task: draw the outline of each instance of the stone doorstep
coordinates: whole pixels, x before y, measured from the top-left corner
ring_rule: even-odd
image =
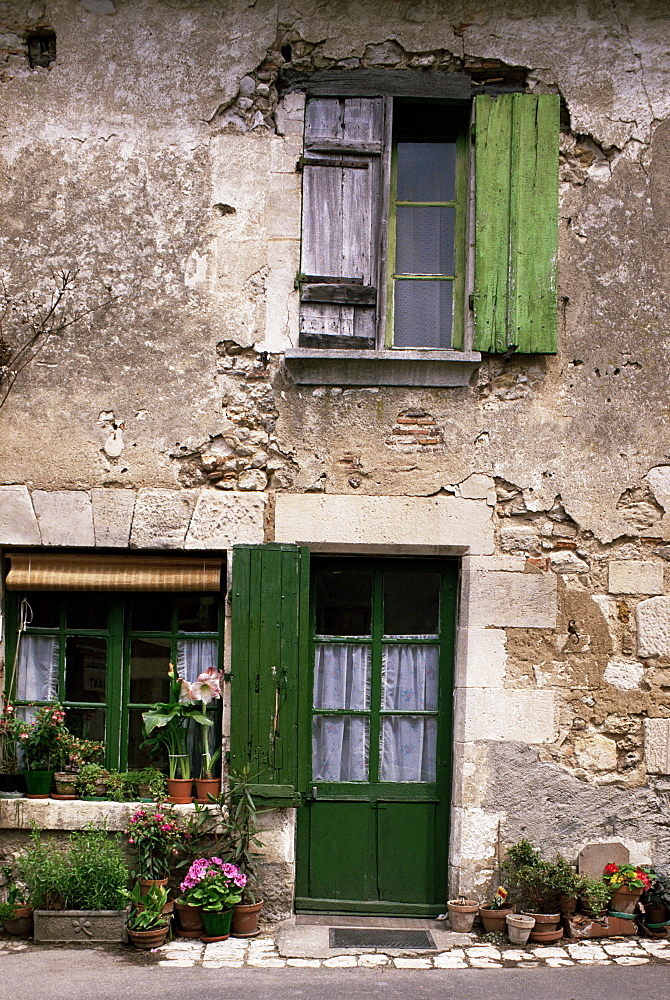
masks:
[[[355,924],[349,922],[344,918],[328,923],[297,923],[296,918],[292,917],[280,923],[274,934],[275,942],[279,955],[285,958],[304,958],[325,960],[338,956],[349,956],[379,954],[401,959],[430,958],[442,952],[476,944],[472,935],[460,934],[443,929],[437,921],[393,920],[393,926],[397,929],[428,929],[433,937],[436,948],[431,950],[411,949],[396,949],[377,947],[330,948],[329,933],[331,926],[379,926],[379,922],[369,918],[364,925],[358,919]]]

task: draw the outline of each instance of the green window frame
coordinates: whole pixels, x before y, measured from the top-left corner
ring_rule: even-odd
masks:
[[[17,654],[17,642],[23,642],[23,635],[55,640],[53,693],[67,710],[66,724],[79,735],[105,740],[105,766],[121,770],[153,764],[146,751],[140,751],[141,712],[167,695],[167,671],[169,662],[178,663],[178,643],[196,640],[215,641],[217,645],[217,666],[221,666],[224,621],[223,600],[221,592],[135,592],[101,593],[8,591],[7,664],[14,665]],[[133,646],[140,642],[164,649],[164,694],[156,688],[155,697],[143,701],[133,697]],[[104,699],[73,697],[68,672],[68,645],[75,674],[77,658],[82,661],[81,672],[95,673],[101,662],[100,651],[104,645]],[[207,629],[184,628],[186,603],[203,597],[213,602]],[[22,709],[49,703],[49,699],[18,698],[19,670],[10,666],[6,673],[6,693],[20,714]],[[134,627],[143,605],[148,610],[152,606],[164,619],[159,627]],[[101,610],[101,618],[91,627],[78,627],[71,619],[96,608]],[[43,610],[19,633],[23,600]],[[89,653],[99,661],[86,667],[84,660],[87,642]],[[155,675],[152,679],[160,685],[160,679]],[[49,622],[41,627],[39,619]],[[100,712],[97,721],[91,717]]]

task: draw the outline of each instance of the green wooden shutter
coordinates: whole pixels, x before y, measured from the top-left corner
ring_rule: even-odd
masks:
[[[502,353],[515,349],[520,352],[555,353],[557,346],[557,280],[559,96],[555,95],[506,94],[497,97],[479,96],[475,99],[475,189],[476,207],[474,312],[475,316],[474,349]]]
[[[305,641],[309,599],[309,551],[292,545],[268,545],[264,546],[235,546],[233,555],[232,598],[231,754],[230,759],[233,771],[249,765],[253,793],[260,806],[293,804],[298,799],[298,723],[300,664]]]

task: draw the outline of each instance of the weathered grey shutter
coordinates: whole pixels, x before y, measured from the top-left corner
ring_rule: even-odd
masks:
[[[475,99],[475,190],[476,206],[474,311],[475,315],[474,349],[504,353],[508,351],[554,353],[557,348],[557,284],[559,96],[555,95],[506,94],[496,97],[480,96]]]
[[[374,347],[378,296],[377,281],[381,185],[381,163],[384,111],[382,98],[312,98],[306,105],[303,179],[300,344],[309,347]]]
[[[296,546],[275,544],[263,546],[235,546],[233,556],[232,587],[232,643],[230,764],[234,771],[249,766],[253,794],[259,805],[291,805],[298,800],[298,731],[300,664],[307,635],[309,596],[309,551]]]

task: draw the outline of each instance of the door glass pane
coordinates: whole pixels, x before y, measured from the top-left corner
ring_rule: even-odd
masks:
[[[454,246],[455,208],[451,206],[407,206],[401,205],[397,207],[396,222],[396,247],[395,274],[454,275]]]
[[[105,708],[89,708],[67,707],[66,712],[66,725],[76,736],[101,742],[105,742]]]
[[[54,701],[58,699],[59,689],[59,641],[56,637],[22,634],[19,640],[19,648],[17,674],[17,696],[19,700],[32,701]]]
[[[348,570],[319,570],[316,575],[316,635],[367,636],[371,635],[372,608],[372,575],[368,572]]]
[[[455,200],[456,143],[399,142],[397,146],[397,200],[402,201],[426,201],[437,202]]]
[[[382,717],[380,744],[380,780],[391,782],[412,782],[431,783],[436,780],[437,719],[433,717],[403,715]]]
[[[314,780],[338,782],[349,781],[366,781],[368,774],[369,738],[369,724],[367,718],[339,716],[318,716],[313,717],[312,752],[312,775]]]
[[[368,710],[370,703],[370,674],[371,652],[370,647],[364,645],[320,643],[315,648],[314,688],[313,707],[317,709],[333,709]]]
[[[130,672],[130,702],[140,704],[148,704],[167,701],[169,697],[169,689],[168,668],[171,657],[171,639],[159,639],[149,640],[134,639],[131,643]]]
[[[394,318],[393,342],[395,347],[418,347],[440,349],[448,349],[451,345],[452,315],[452,282],[448,280],[397,279],[394,284]]]
[[[418,636],[437,635],[439,628],[439,607],[440,575],[436,573],[414,573],[402,572],[384,572],[384,636]]]
[[[399,644],[395,645],[384,645],[382,651],[382,706],[383,710],[410,711],[437,711],[438,702],[439,647],[434,645]]]
[[[161,594],[150,594],[132,595],[129,599],[131,614],[131,631],[138,632],[171,631],[172,599]]]
[[[177,627],[180,632],[218,632],[218,604],[215,595],[209,594],[181,595],[177,601]]]
[[[90,702],[106,702],[107,652],[107,640],[102,638],[69,636],[66,640],[65,671],[65,697],[67,701]]]
[[[101,631],[107,629],[108,625],[110,599],[108,594],[88,593],[69,593],[65,599],[65,624],[68,629],[88,629]]]

